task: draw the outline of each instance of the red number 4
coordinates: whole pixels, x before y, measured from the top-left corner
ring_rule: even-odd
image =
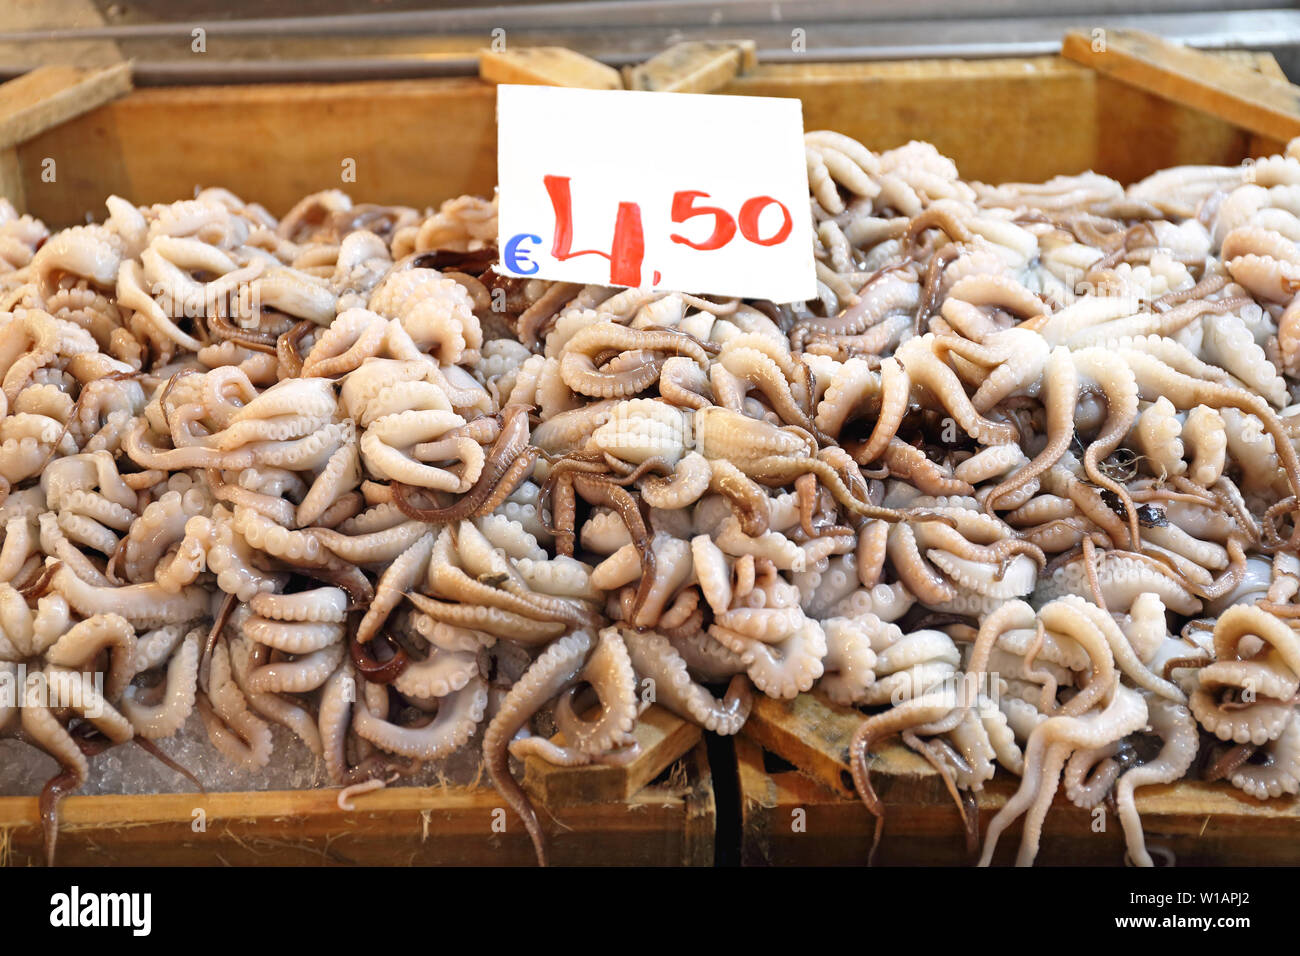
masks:
[[[733,239],[737,230],[737,220],[724,210],[715,206],[696,205],[696,200],[710,198],[706,192],[695,190],[685,190],[674,193],[670,219],[675,223],[682,223],[699,216],[713,216],[714,226],[711,235],[700,244],[676,233],[669,235],[672,241],[702,251],[714,250],[723,247]],[[758,196],[747,200],[741,207],[739,218],[739,230],[744,238],[758,245],[771,246],[783,242],[792,232],[792,217],[784,204],[769,196]],[[783,216],[782,224],[773,235],[765,238],[759,235],[758,226],[759,217],[768,205],[777,205]]]
[[[595,255],[608,259],[611,264],[610,283],[636,288],[641,285],[641,271],[644,254],[644,241],[640,205],[629,202],[619,203],[610,253],[597,250],[572,251],[573,220],[570,177],[547,175],[542,178],[554,211],[556,221],[551,254],[560,262],[580,256]]]

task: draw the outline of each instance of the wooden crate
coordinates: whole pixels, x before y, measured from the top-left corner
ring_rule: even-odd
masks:
[[[497,179],[494,86],[475,78],[132,90],[111,49],[91,68],[48,67],[0,87],[0,192],[54,228],[103,217],[105,197],[116,193],[138,204],[175,201],[202,186],[221,185],[280,214],[309,192],[341,187],[360,201],[428,206],[462,193],[490,193]],[[718,92],[800,98],[807,129],[833,128],[880,150],[925,139],[956,161],[964,178],[995,182],[1042,179],[1092,169],[1128,183],[1168,165],[1233,163],[1278,151],[1293,131],[1277,106],[1294,93],[1268,54],[1234,53],[1202,60],[1244,69],[1187,70],[1185,57],[1115,35],[1115,57],[1090,57],[1088,48],[1065,50],[1085,64],[1061,57],[820,64],[761,64],[731,79]],[[505,834],[490,826],[501,803],[495,793],[396,789],[359,796],[355,812],[339,811],[333,791],[132,797],[71,797],[63,803],[60,860],[69,863],[528,863],[533,853],[517,820],[508,814]],[[659,736],[651,760],[633,772],[553,771],[530,762],[525,784],[549,804],[543,811],[556,863],[712,863],[715,837],[715,798],[704,748],[678,729],[648,728]],[[761,750],[742,738],[738,750],[746,862],[861,862],[869,823],[825,740],[807,726],[777,742],[769,702],[761,702],[749,734],[813,775],[765,770]],[[1258,805],[1226,789],[1185,784],[1147,790],[1140,801],[1154,843],[1165,832],[1182,860],[1296,862],[1282,835],[1295,833],[1295,801]],[[882,862],[959,862],[965,853],[948,795],[920,762],[903,751],[887,751],[879,772],[879,791],[891,811]],[[1071,807],[1051,816],[1042,860],[1117,862],[1119,829],[1082,840]],[[0,861],[23,864],[41,859],[35,798],[2,798],[0,802]],[[668,783],[642,785],[669,761],[663,740],[692,749]],[[992,812],[1011,785],[995,782],[980,800]],[[807,808],[808,832],[790,832],[790,813]],[[206,832],[193,830],[196,807],[207,812]],[[1243,71],[1270,82],[1241,81]]]
[[[460,790],[396,787],[356,796],[352,812],[337,808],[337,790],[135,796],[70,796],[61,803],[58,863],[65,865],[526,865],[534,864],[533,847],[520,821],[492,789]],[[552,865],[713,865],[716,810],[709,762],[702,743],[694,747],[658,781],[624,801],[569,807],[537,808],[549,841]],[[45,861],[36,798],[0,798],[0,864],[31,865]]]
[[[741,860],[746,865],[859,865],[867,862],[876,821],[852,792],[847,746],[862,716],[808,693],[791,701],[761,700],[735,747],[742,819]],[[1300,797],[1258,801],[1224,783],[1184,782],[1138,789],[1135,799],[1153,857],[1158,847],[1171,852],[1178,865],[1300,865]],[[971,862],[959,812],[937,772],[919,756],[895,743],[872,752],[871,781],[886,810],[885,827],[875,861],[882,865],[964,865]],[[1126,846],[1117,816],[1108,812],[1101,817],[1071,805],[1059,791],[1046,821],[1037,864],[1120,866]],[[977,797],[981,832],[1018,786],[1018,779],[1001,771]],[[994,864],[1014,863],[1022,825],[1019,820],[1000,838]]]

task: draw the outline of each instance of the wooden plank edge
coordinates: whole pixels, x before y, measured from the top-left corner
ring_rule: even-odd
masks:
[[[1268,52],[1262,52],[1249,51],[1244,54],[1250,59],[1252,69],[1264,76],[1271,79],[1289,83],[1289,78],[1274,55]]]
[[[699,727],[653,704],[638,719],[633,734],[642,752],[627,765],[592,765],[577,767],[556,766],[532,755],[525,759],[524,788],[536,799],[547,806],[558,807],[627,800],[698,745],[703,737]],[[550,739],[559,746],[564,746],[563,734],[557,734]]]
[[[0,86],[0,149],[13,147],[49,129],[127,93],[132,89],[131,66],[125,61],[108,67],[89,69],[55,66],[41,67]]]
[[[623,68],[625,88],[632,90],[692,93],[715,92],[739,74],[753,69],[757,62],[757,47],[753,40],[731,41],[688,41],[673,45],[641,64]]]
[[[291,864],[444,864],[529,865],[533,860],[532,845],[521,822],[491,789],[394,787],[355,796],[352,811],[337,808],[338,789],[239,793],[71,796],[60,804],[59,862],[85,865],[253,863]],[[708,760],[702,743],[682,758],[670,778],[622,802],[570,808],[537,808],[556,864],[711,865],[716,829],[716,806]],[[37,802],[35,797],[0,797],[0,865],[43,861]]]
[[[854,709],[836,706],[812,694],[801,694],[790,701],[758,696],[742,733],[769,751],[781,757],[837,794],[848,798],[855,795],[848,759],[848,747],[853,735],[865,718]]]
[[[526,47],[517,49],[495,50],[489,49],[481,51],[479,61],[479,77],[493,83],[536,85],[597,89],[622,89],[624,80],[618,70],[564,47]]]
[[[1107,29],[1096,43],[1092,35],[1078,30],[1067,32],[1062,43],[1062,56],[1138,88],[1210,114],[1250,132],[1284,142],[1300,134],[1300,87],[1238,66],[1221,58],[1184,47],[1140,31]]]

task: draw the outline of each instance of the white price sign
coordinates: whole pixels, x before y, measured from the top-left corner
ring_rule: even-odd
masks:
[[[499,239],[502,272],[515,276],[793,302],[816,297],[815,265],[800,101],[793,99],[503,85],[498,87]]]

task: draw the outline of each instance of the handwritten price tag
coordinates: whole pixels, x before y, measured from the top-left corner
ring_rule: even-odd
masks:
[[[792,302],[816,297],[816,283],[800,101],[792,99],[502,85],[498,89],[500,271],[516,276]]]

